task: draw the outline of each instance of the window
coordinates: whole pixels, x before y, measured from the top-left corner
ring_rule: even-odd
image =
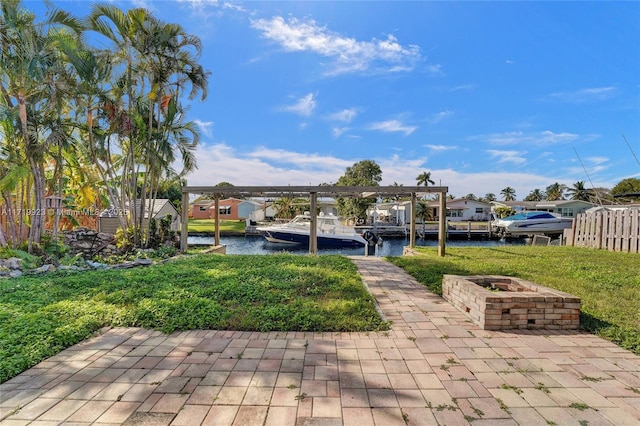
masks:
[[[463,217],[463,209],[448,209],[448,217],[456,218],[457,217]]]
[[[574,215],[573,208],[562,208],[561,211],[562,216],[565,217],[573,217]]]
[[[219,214],[222,215],[231,215],[231,206],[222,206],[224,207],[219,207]]]
[[[480,207],[476,207],[475,209],[475,213],[478,214],[483,214],[484,212],[484,208]]]
[[[205,206],[199,206],[199,211],[203,212],[207,211],[207,207]]]

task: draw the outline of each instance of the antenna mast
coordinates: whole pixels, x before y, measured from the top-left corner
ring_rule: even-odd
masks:
[[[622,134],[622,137],[627,145],[633,156],[638,164],[640,165],[640,160],[639,162],[638,158],[635,153],[631,146],[627,140],[624,134]]]
[[[589,174],[586,169],[575,147],[572,147],[575,153],[578,158],[581,165],[590,183],[595,195],[597,201],[600,206],[602,207],[602,203],[598,194],[598,191],[596,190],[594,185],[591,179]]]

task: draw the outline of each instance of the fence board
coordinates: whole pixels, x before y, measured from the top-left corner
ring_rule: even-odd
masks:
[[[634,253],[640,253],[640,209],[626,209],[613,211],[602,211],[578,214],[574,221],[571,232],[567,234],[567,245]]]

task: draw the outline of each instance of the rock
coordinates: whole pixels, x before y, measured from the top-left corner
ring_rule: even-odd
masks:
[[[95,262],[87,260],[86,263],[88,266],[94,269],[103,269],[107,267],[108,266],[99,262]]]
[[[23,273],[21,270],[15,269],[16,270],[12,270],[9,274],[10,277],[15,278],[20,277],[24,274]]]
[[[135,266],[134,262],[125,262],[123,263],[112,265],[108,268],[112,269],[127,269],[132,268]]]
[[[21,270],[22,268],[20,259],[15,257],[11,257],[11,258],[5,260],[6,264],[5,266],[10,269],[15,270]]]
[[[57,269],[56,268],[54,265],[50,264],[46,264],[42,266],[32,270],[31,272],[37,274],[49,272],[53,272]]]
[[[75,265],[61,265],[57,268],[60,270],[65,271],[77,271],[82,269]]]
[[[153,263],[153,261],[149,259],[145,259],[137,258],[134,262],[135,265],[146,266],[152,265]]]

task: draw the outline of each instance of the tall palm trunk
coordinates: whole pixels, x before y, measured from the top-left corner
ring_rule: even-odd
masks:
[[[28,128],[28,121],[25,96],[21,93],[18,97],[18,102],[22,132],[25,144],[25,151],[29,164],[30,169],[33,175],[34,202],[30,219],[30,225],[28,243],[28,252],[33,253],[33,244],[39,244],[41,239],[43,225],[44,211],[45,182],[44,167],[42,161],[37,161],[38,153],[31,140],[31,135]]]

